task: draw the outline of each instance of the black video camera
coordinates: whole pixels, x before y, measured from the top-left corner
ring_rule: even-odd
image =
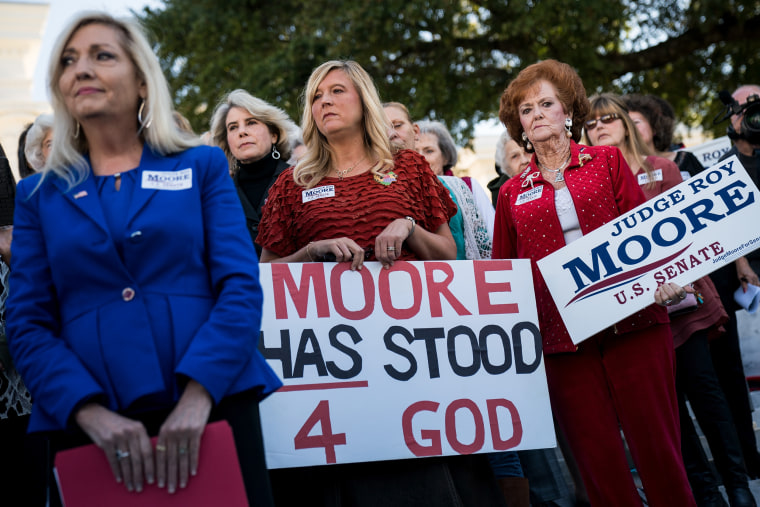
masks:
[[[760,96],[756,94],[748,96],[746,103],[740,104],[725,90],[719,93],[719,98],[726,106],[722,112],[717,115],[713,123],[717,124],[735,115],[743,114],[741,122],[741,132],[736,132],[732,124],[727,127],[727,136],[733,140],[743,139],[754,145],[760,145]]]

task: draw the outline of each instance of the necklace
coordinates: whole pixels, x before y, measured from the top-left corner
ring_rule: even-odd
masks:
[[[348,174],[357,166],[366,159],[366,154],[364,157],[345,170],[336,170],[337,175],[340,180],[341,180]]]
[[[541,168],[541,169],[545,170],[549,172],[555,173],[555,182],[564,182],[564,177],[561,171],[566,168],[569,163],[571,158],[571,154],[569,154],[564,162],[559,168],[555,169],[551,169],[545,166],[539,161],[538,164]]]

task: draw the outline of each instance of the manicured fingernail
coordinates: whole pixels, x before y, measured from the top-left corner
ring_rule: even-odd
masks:
[[[186,482],[181,482],[180,484],[180,488],[183,488],[183,490],[186,486]]]
[[[175,489],[174,486],[169,486],[168,491],[171,494],[175,493]]]
[[[130,483],[126,485],[128,486],[127,487],[128,491],[132,492],[134,489],[133,485]]]
[[[152,475],[148,475],[146,478],[148,484],[153,484],[154,482],[154,477]]]
[[[141,493],[143,489],[141,484],[136,487],[136,491],[139,493]]]
[[[163,480],[159,480],[158,485],[159,488],[164,488],[165,486],[164,482]]]
[[[192,476],[196,476],[197,474],[197,469],[193,469],[192,471],[191,469],[191,474]]]

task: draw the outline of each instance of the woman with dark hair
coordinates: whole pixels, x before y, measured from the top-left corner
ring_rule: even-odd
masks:
[[[650,95],[630,94],[621,97],[633,122],[638,130],[644,143],[653,153],[676,163],[682,173],[689,177],[694,176],[704,168],[695,155],[686,150],[672,151],[671,149],[675,124],[675,114],[670,104],[662,98]]]
[[[641,500],[632,477],[620,433],[621,426],[644,488],[649,506],[694,506],[680,453],[673,347],[666,309],[654,304],[574,346],[535,262],[646,201],[626,161],[617,148],[579,146],[582,128],[590,108],[581,79],[569,65],[551,59],[528,66],[511,82],[501,97],[500,118],[512,135],[520,139],[527,150],[534,153],[528,169],[502,186],[497,207],[494,246],[494,258],[530,258],[532,263],[548,384],[553,412],[573,451],[592,505],[641,507]],[[520,198],[528,190],[533,198]]]

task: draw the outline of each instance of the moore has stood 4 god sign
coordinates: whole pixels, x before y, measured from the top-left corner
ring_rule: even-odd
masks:
[[[387,271],[378,262],[366,262],[360,272],[349,271],[349,263],[261,264],[261,280],[265,295],[260,350],[283,380],[284,386],[260,404],[268,467],[279,468],[553,447],[555,442],[539,333],[530,265],[528,260],[397,262]]]
[[[574,343],[578,343],[654,302],[654,292],[662,283],[673,282],[684,285],[702,277],[760,246],[760,205],[757,188],[735,155],[688,180],[539,261],[538,265]]]

